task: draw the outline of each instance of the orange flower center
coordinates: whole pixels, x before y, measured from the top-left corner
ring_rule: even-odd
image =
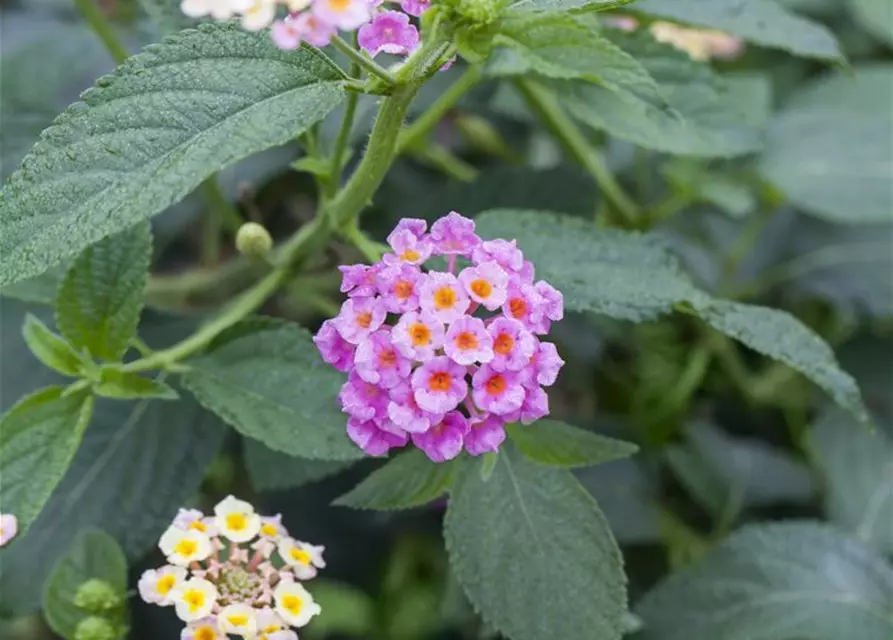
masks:
[[[499,354],[504,356],[510,354],[514,347],[515,342],[511,335],[503,333],[498,336],[494,342],[494,351]]]
[[[517,319],[525,317],[527,313],[527,302],[522,298],[514,298],[509,301],[508,306],[511,316]]]
[[[490,296],[493,288],[490,283],[483,279],[477,279],[472,282],[470,286],[471,291],[477,296],[481,298],[486,298]]]
[[[413,346],[420,346],[427,345],[431,339],[431,332],[427,325],[420,323],[414,323],[411,327],[409,332],[412,340]]]
[[[451,384],[451,378],[449,374],[445,372],[437,372],[432,374],[429,378],[428,386],[430,391],[444,392],[449,391]]]
[[[421,255],[420,253],[412,249],[408,249],[401,253],[400,256],[401,260],[408,262],[412,262],[416,261],[420,259]],[[333,0],[337,2],[339,0]]]
[[[486,384],[486,390],[489,395],[498,395],[505,391],[507,384],[506,380],[503,375],[497,374],[489,379]]]
[[[478,341],[477,337],[473,332],[467,331],[463,331],[456,336],[454,342],[457,348],[461,350],[470,350],[478,348]]]
[[[372,312],[362,312],[356,315],[356,325],[363,329],[368,329],[372,322]]]
[[[395,366],[397,361],[397,354],[395,350],[391,349],[384,351],[380,353],[379,358],[379,365],[383,368],[390,368]]]
[[[404,300],[410,297],[413,293],[414,289],[412,283],[405,280],[401,280],[396,283],[393,289],[394,294],[399,300]]]
[[[434,293],[434,301],[436,309],[439,310],[450,309],[456,304],[457,298],[455,291],[450,287],[441,287]]]
[[[195,633],[195,640],[214,640],[217,638],[217,634],[214,628],[209,626],[201,626]]]
[[[331,7],[335,10],[339,12],[345,11],[349,6],[351,4],[351,0],[329,0]]]

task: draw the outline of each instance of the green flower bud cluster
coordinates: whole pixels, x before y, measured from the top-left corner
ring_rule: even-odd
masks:
[[[75,593],[72,601],[75,606],[87,615],[78,622],[75,628],[73,637],[67,640],[120,640],[126,636],[129,629],[127,623],[126,596],[107,581],[96,578],[91,578],[80,585]]]

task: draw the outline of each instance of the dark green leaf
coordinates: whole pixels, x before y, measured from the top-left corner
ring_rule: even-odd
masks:
[[[0,418],[0,474],[4,478],[0,488],[0,498],[4,511],[17,517],[21,534],[27,531],[68,469],[93,410],[93,398],[85,391],[64,396],[64,387],[46,387],[24,398]]]
[[[45,365],[65,375],[77,377],[79,375],[82,362],[82,357],[73,349],[69,343],[51,331],[35,316],[28,314],[25,319],[23,330],[23,337],[31,352]]]
[[[184,376],[183,383],[201,402],[246,436],[259,440],[270,448],[300,457],[327,460],[345,460],[361,458],[363,454],[346,436],[346,416],[341,412],[337,396],[344,377],[323,362],[308,331],[295,324],[260,320],[239,325],[220,337],[207,354],[188,363],[192,370]]]
[[[522,454],[533,461],[549,466],[572,468],[597,465],[614,460],[631,456],[639,449],[633,444],[599,435],[555,420],[540,420],[531,425],[512,424],[508,429],[508,434],[515,445]]]
[[[244,438],[244,452],[246,469],[254,489],[258,491],[274,491],[298,487],[315,482],[336,474],[352,466],[355,461],[336,461],[312,460],[296,457],[277,451],[272,450],[256,440]]]
[[[870,432],[853,423],[853,419],[837,409],[830,409],[822,415],[810,433],[811,449],[826,480],[825,505],[827,515],[832,521],[884,554],[893,554],[893,451],[893,423],[886,421],[885,428]]]
[[[789,522],[749,527],[736,533],[696,565],[663,581],[642,600],[635,612],[646,622],[642,640],[839,640],[843,638],[880,640],[893,634],[893,572],[883,558],[853,539],[825,525],[812,522]]]
[[[593,500],[567,470],[539,467],[505,446],[491,478],[483,482],[474,461],[461,474],[451,495],[445,522],[445,536],[452,567],[473,604],[485,621],[513,640],[542,640],[548,638],[567,640],[613,640],[621,637],[626,606],[626,590],[621,557],[606,521]]]
[[[147,281],[152,248],[152,236],[148,223],[142,222],[123,232],[106,238],[85,249],[72,265],[59,287],[56,303],[56,320],[62,333],[78,350],[84,350],[97,359],[114,361],[120,360],[128,348],[129,342],[135,335],[143,305],[143,294]]]
[[[96,87],[83,95],[83,102],[70,107],[47,131],[0,194],[0,286],[40,273],[97,241],[152,216],[185,196],[209,175],[253,153],[285,143],[330,112],[343,99],[340,71],[326,58],[311,47],[289,52],[277,48],[266,33],[245,31],[234,23],[216,23],[185,31],[127,60],[116,72],[99,80]]]
[[[171,400],[175,400],[180,397],[174,389],[160,380],[148,378],[134,373],[123,372],[113,369],[105,368],[101,370],[99,382],[93,388],[96,394],[105,397],[117,399],[129,399],[152,398]]]
[[[828,60],[843,61],[844,57],[833,34],[822,25],[792,13],[773,0],[641,0],[631,7],[633,11],[688,24],[727,32],[763,46],[782,49],[797,55]]]
[[[335,505],[361,509],[387,510],[412,508],[424,505],[443,495],[452,485],[456,478],[459,463],[457,459],[443,463],[434,463],[420,450],[414,449],[400,454],[372,473],[352,490],[335,501]]]
[[[633,458],[610,462],[596,467],[589,467],[578,470],[575,474],[583,486],[594,496],[609,522],[612,533],[619,542],[627,544],[650,544],[660,539],[661,515],[657,490],[658,482],[646,474],[641,466]]]
[[[760,170],[765,179],[778,185],[795,204],[812,214],[834,222],[853,224],[873,224],[893,221],[893,193],[890,188],[890,176],[893,169],[893,145],[888,144],[893,134],[893,121],[890,117],[890,97],[893,93],[893,64],[875,63],[855,67],[852,73],[838,73],[825,76],[798,90],[792,99],[770,124],[767,147],[761,161]]]
[[[92,530],[81,534],[57,563],[47,581],[43,596],[43,613],[51,629],[68,640],[75,640],[75,631],[79,622],[90,614],[75,606],[73,599],[79,587],[88,580],[97,579],[105,582],[120,595],[122,604],[126,602],[127,580],[127,562],[123,552],[115,539],[102,531]]]
[[[663,165],[662,172],[675,189],[695,202],[701,202],[714,205],[732,218],[742,218],[755,211],[759,203],[755,189],[739,176],[733,174],[711,169],[706,162],[700,162],[687,158],[674,158]]]

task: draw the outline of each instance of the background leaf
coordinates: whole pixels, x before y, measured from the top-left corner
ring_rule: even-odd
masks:
[[[341,461],[312,460],[296,457],[270,449],[257,440],[245,438],[243,442],[246,469],[252,485],[256,491],[274,491],[294,488],[315,482],[336,474],[352,466],[355,462],[351,460]]]
[[[597,465],[614,460],[631,456],[639,449],[633,444],[607,437],[554,420],[540,420],[530,425],[513,424],[508,427],[509,436],[519,452],[529,459],[544,465],[568,468]]]
[[[893,65],[885,62],[855,66],[851,73],[828,74],[800,88],[770,123],[767,148],[762,156],[759,169],[765,179],[775,184],[797,205],[812,214],[830,221],[851,224],[890,223],[893,219],[893,195],[888,185],[893,169],[893,148],[888,142],[893,135],[893,121],[889,116],[889,98],[893,93]]]
[[[381,510],[404,509],[422,506],[442,496],[452,485],[456,478],[460,461],[456,459],[443,463],[432,462],[421,450],[412,449],[393,458],[380,468],[373,472],[352,490],[335,501],[334,505],[362,509],[372,509]]]
[[[863,28],[888,44],[893,46],[893,4],[884,0],[847,0],[854,16]]]
[[[822,25],[787,11],[782,5],[772,0],[640,0],[630,7],[633,11],[688,24],[727,32],[759,45],[786,50],[796,55],[843,62],[844,57],[833,34]]]
[[[541,468],[505,446],[489,479],[482,481],[478,462],[469,462],[452,492],[445,522],[445,536],[452,567],[474,606],[486,622],[514,640],[539,640],[558,637],[564,640],[617,639],[621,636],[623,614],[626,608],[626,590],[621,558],[606,521],[597,506],[567,470]]]
[[[789,522],[748,527],[736,533],[696,565],[664,580],[641,601],[635,612],[645,620],[644,640],[838,640],[842,638],[879,639],[888,637],[893,630],[893,574],[885,560],[860,543],[825,525],[811,522]]]
[[[621,7],[636,0],[519,0],[511,5],[511,9],[517,11],[539,11],[583,9],[589,11],[603,11]]]
[[[332,110],[343,99],[339,72],[325,57],[307,48],[292,52],[279,50],[266,34],[243,31],[237,24],[206,24],[197,30],[187,30],[129,59],[113,74],[100,79],[95,87],[57,119],[0,194],[0,286],[39,273],[106,236],[122,230],[180,200],[209,175],[253,153],[285,143]]]
[[[326,460],[348,460],[362,458],[363,452],[349,440],[346,434],[346,416],[341,411],[337,396],[345,377],[323,362],[309,332],[295,324],[270,320],[247,321],[220,336],[207,354],[187,362],[192,370],[183,377],[183,383],[201,402],[246,436],[259,440],[270,448],[304,458]]]
[[[86,349],[92,357],[116,362],[123,356],[136,332],[143,306],[143,293],[147,283],[152,247],[152,234],[147,222],[141,222],[124,232],[108,237],[85,249],[75,261],[60,284],[56,304],[56,321],[62,333],[74,347],[80,350]]]
[[[122,604],[126,602],[127,580],[127,562],[123,552],[115,539],[102,531],[86,531],[77,537],[71,546],[59,560],[48,579],[43,598],[43,614],[54,632],[70,640],[74,640],[76,627],[81,620],[89,615],[74,604],[73,599],[79,587],[89,579],[100,579],[107,583],[121,596]]]

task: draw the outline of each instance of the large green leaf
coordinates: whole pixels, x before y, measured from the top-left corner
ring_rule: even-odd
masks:
[[[143,306],[143,293],[147,282],[152,248],[152,237],[148,222],[141,222],[130,229],[106,238],[86,248],[72,265],[59,287],[56,305],[56,321],[62,333],[75,348],[88,351],[92,357],[116,362],[123,356],[136,332]]]
[[[511,4],[511,10],[527,12],[530,11],[574,10],[595,11],[603,11],[618,8],[636,1],[637,0],[519,0]]]
[[[893,573],[884,558],[855,540],[826,525],[810,522],[790,522],[749,527],[735,534],[693,567],[671,576],[644,597],[635,611],[646,621],[642,640],[837,640],[844,638],[880,640],[893,634]]]
[[[127,560],[122,550],[114,538],[97,529],[83,532],[60,559],[49,576],[43,596],[43,613],[53,631],[69,640],[75,640],[78,623],[90,614],[73,603],[79,587],[89,580],[102,580],[120,597],[121,606],[116,613],[122,615],[122,609],[127,597]]]
[[[824,26],[790,12],[774,0],[639,0],[631,9],[648,15],[727,32],[763,46],[782,49],[801,56],[830,60],[843,61],[843,55],[833,34]]]
[[[222,442],[227,428],[185,394],[179,402],[147,401],[97,401],[94,412],[72,464],[29,531],[0,552],[0,617],[37,610],[43,585],[57,559],[68,548],[81,530],[99,527],[115,537],[130,558],[138,558],[154,545],[179,508],[192,498]],[[63,379],[38,363],[21,340],[19,330],[26,309],[49,320],[50,310],[44,307],[27,306],[9,299],[0,299],[2,342],[0,364],[0,400],[6,408],[21,395],[40,385],[55,383]],[[147,313],[140,332],[151,347],[159,349],[188,334],[195,324]]]
[[[348,468],[354,464],[353,460],[343,461],[311,460],[296,457],[270,449],[258,441],[250,438],[245,438],[243,444],[246,470],[255,490],[260,491],[273,491],[293,488],[316,482]]]
[[[346,435],[346,416],[341,411],[337,396],[345,377],[323,362],[308,331],[295,324],[258,318],[237,326],[220,336],[206,355],[189,361],[191,371],[183,377],[183,383],[203,404],[245,435],[258,440],[273,449],[304,458],[323,460],[348,460],[363,457],[362,451],[353,444]]]
[[[847,0],[852,12],[863,28],[888,44],[893,45],[893,4],[887,0]]]
[[[657,82],[669,108],[658,108],[629,92],[618,92],[586,82],[552,80],[549,84],[573,117],[592,127],[644,147],[675,154],[714,157],[727,157],[755,152],[762,148],[763,136],[748,110],[750,102],[744,98],[751,92],[747,85],[727,83],[713,73],[708,65],[694,61],[686,54],[670,46],[655,41],[647,33],[604,32],[606,36],[635,57]]]
[[[512,424],[508,429],[508,433],[513,443],[524,456],[536,462],[549,466],[571,468],[597,465],[633,455],[637,450],[636,446],[630,443],[610,438],[554,420],[540,420],[531,425]]]
[[[65,387],[55,386],[42,389],[24,398],[0,418],[0,499],[4,512],[17,516],[20,531],[24,533],[39,514],[70,465],[93,409],[93,397],[86,391],[64,395]]]
[[[637,322],[655,318],[681,305],[689,307],[714,328],[740,341],[755,351],[783,362],[802,373],[822,388],[838,403],[862,421],[868,420],[858,388],[852,377],[840,368],[830,347],[817,335],[788,313],[779,310],[714,299],[698,289],[681,270],[677,260],[656,236],[597,228],[587,221],[543,212],[516,210],[494,210],[477,217],[478,228],[483,237],[516,239],[525,253],[536,265],[537,273],[563,292],[567,309],[578,311],[590,311]]]
[[[826,481],[825,506],[828,517],[834,522],[885,554],[893,554],[893,451],[893,423],[885,423],[886,430],[879,429],[874,432],[856,428],[851,418],[839,410],[829,409],[819,419],[810,433],[810,445]]]
[[[637,60],[609,40],[576,21],[572,16],[558,13],[545,15],[525,15],[506,18],[498,24],[499,32],[493,40],[494,47],[484,69],[492,76],[516,76],[534,73],[550,78],[567,79],[580,79],[596,83],[613,90],[628,92],[647,103],[661,107],[666,104],[655,81]]]
[[[400,454],[372,473],[351,491],[337,499],[334,504],[351,508],[385,510],[413,508],[424,505],[441,496],[450,488],[455,480],[460,461],[456,459],[442,463],[432,462],[421,450],[414,449]]]
[[[513,640],[542,640],[549,637],[564,640],[620,639],[626,603],[626,589],[621,556],[606,521],[593,500],[567,470],[546,468],[525,459],[509,447],[504,447],[492,472],[484,481],[478,461],[469,461],[451,494],[445,524],[445,536],[452,567],[470,599],[485,621]]]
[[[890,117],[890,97],[893,93],[893,63],[876,63],[855,67],[852,72],[827,75],[799,90],[785,107],[770,123],[768,143],[760,164],[760,170],[765,179],[778,185],[793,202],[808,212],[831,221],[847,223],[880,223],[893,221],[893,192],[890,188],[890,177],[893,172],[893,121]]]
[[[331,111],[342,100],[341,73],[326,58],[311,48],[290,52],[278,49],[266,33],[252,33],[228,23],[202,25],[199,29],[184,31],[126,61],[116,72],[99,80],[96,87],[83,95],[83,101],[69,108],[50,127],[0,194],[0,285],[38,274],[97,241],[154,215],[186,195],[209,175],[253,153],[287,142]]]

